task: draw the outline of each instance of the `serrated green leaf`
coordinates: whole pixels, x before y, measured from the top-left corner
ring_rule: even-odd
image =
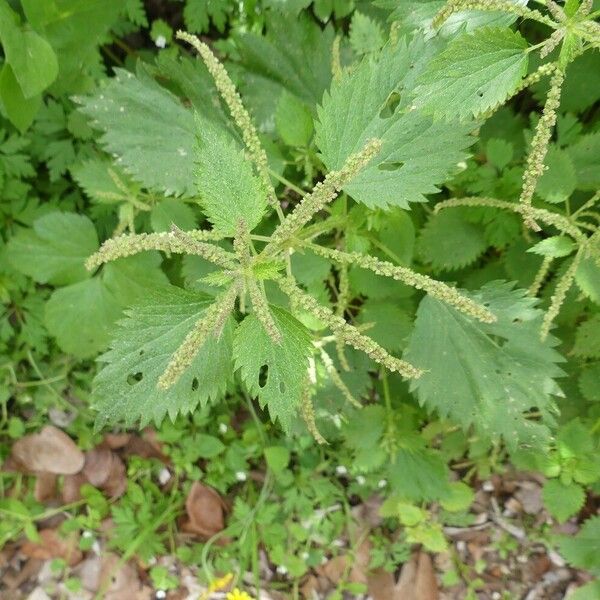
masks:
[[[557,203],[564,202],[573,193],[577,186],[576,170],[573,162],[567,152],[552,145],[548,150],[544,163],[545,165],[545,170],[539,180],[536,189],[536,193],[549,203]]]
[[[482,228],[467,220],[469,213],[468,209],[453,208],[432,215],[422,229],[418,241],[418,251],[424,261],[430,264],[435,271],[452,270],[464,267],[474,262],[488,248]]]
[[[572,239],[566,236],[553,236],[542,240],[527,250],[528,252],[539,255],[548,257],[557,258],[568,256],[577,248]]]
[[[254,173],[251,165],[235,141],[215,125],[204,119],[198,119],[198,148],[196,156],[197,189],[200,195],[200,201],[204,212],[213,225],[214,230],[228,236],[234,236],[240,220],[244,220],[249,230],[253,230],[263,217],[266,209],[266,193],[260,180]]]
[[[559,543],[559,549],[561,553],[572,566],[583,569],[591,570],[597,574],[600,570],[600,516],[594,516],[585,521],[579,532],[576,536],[561,536]]]
[[[506,140],[497,138],[490,138],[486,145],[486,156],[488,160],[496,169],[501,170],[505,168],[510,163],[513,158],[514,152],[514,145],[510,142]]]
[[[416,104],[439,118],[464,119],[479,115],[485,111],[501,104],[518,85],[522,78],[526,74],[528,65],[527,42],[519,33],[503,27],[483,27],[470,34],[463,34],[452,40],[444,50],[432,60],[425,71],[418,79],[418,86],[416,90]]]
[[[178,347],[212,301],[210,297],[171,286],[147,292],[144,301],[126,311],[126,319],[121,322],[109,350],[98,359],[104,366],[94,380],[93,391],[94,405],[98,411],[97,425],[102,426],[107,423],[146,424],[153,420],[158,424],[167,414],[174,419],[177,415],[191,413],[197,406],[219,398],[224,392],[231,375],[231,359],[233,331],[231,322],[227,322],[219,339],[209,338],[197,354],[191,365],[169,390],[157,390],[157,383]]]
[[[600,358],[600,315],[596,314],[586,321],[582,323],[577,329],[573,350],[573,354],[586,358]]]
[[[258,318],[253,315],[247,316],[237,329],[234,342],[235,369],[239,369],[242,379],[252,394],[257,396],[261,407],[267,408],[273,421],[278,420],[285,431],[289,431],[307,381],[308,358],[312,350],[311,338],[309,332],[300,322],[284,309],[272,306],[272,314],[283,339],[280,345],[275,344],[264,329]]]
[[[193,115],[179,101],[173,94],[156,83],[148,74],[144,67],[140,67],[137,76],[122,69],[115,69],[115,77],[110,79],[106,87],[92,96],[80,98],[82,112],[92,119],[91,124],[103,132],[99,140],[106,151],[117,156],[117,164],[145,187],[171,195],[195,196],[195,161],[196,133]]]
[[[570,157],[576,173],[577,188],[582,190],[595,191],[600,188],[600,132],[595,132],[581,137],[576,143],[568,147],[566,151]]]
[[[116,179],[120,182],[124,180],[124,178],[117,168],[110,164],[107,160],[97,158],[87,160],[71,169],[71,173],[73,177],[89,198],[100,203],[110,203],[123,201],[128,199],[126,192],[118,185]]]
[[[420,378],[411,382],[411,391],[416,393],[420,403],[466,428],[472,425],[486,437],[503,437],[509,448],[515,448],[521,443],[536,445],[544,442],[548,435],[548,425],[553,424],[554,403],[552,396],[562,394],[554,379],[564,374],[557,364],[564,359],[552,348],[557,343],[550,337],[543,343],[538,336],[544,312],[535,307],[535,299],[529,298],[524,290],[514,290],[511,284],[493,281],[472,295],[473,299],[483,304],[497,317],[497,322],[490,324],[477,322],[445,304],[426,296],[420,304],[414,329],[404,358],[426,372]],[[541,421],[526,419],[526,412],[536,408],[541,414]]]
[[[241,64],[246,71],[278,85],[279,89],[286,89],[310,107],[314,107],[321,98],[331,81],[331,53],[334,36],[334,30],[330,23],[323,30],[306,13],[294,18],[286,18],[274,11],[267,19],[267,31],[265,37],[249,32],[244,33],[235,38],[239,48]],[[246,96],[250,90],[243,88]]]
[[[167,278],[160,269],[161,258],[158,252],[150,252],[114,261],[106,265],[100,273],[92,278],[54,291],[45,306],[45,323],[49,333],[54,337],[62,350],[80,358],[89,358],[107,347],[115,324],[122,315],[125,308],[146,295],[151,290],[168,284]]]
[[[431,500],[436,500],[446,495],[449,491],[447,466],[439,453],[430,449],[422,447],[408,449],[400,448],[388,468],[388,477],[392,490],[399,495],[416,501]]]
[[[46,305],[45,322],[48,331],[56,340],[62,350],[79,358],[88,358],[93,356],[100,350],[106,347],[110,339],[110,334],[115,322],[122,314],[122,305],[107,288],[99,277],[95,277],[55,290]]]
[[[98,249],[98,239],[94,225],[88,217],[72,213],[53,212],[37,219],[31,229],[21,231],[11,239],[8,245],[8,257],[16,269],[32,278],[39,283],[50,283],[61,285],[78,282],[90,276],[85,268],[84,263],[88,256]]]
[[[377,22],[368,16],[356,11],[353,15],[350,25],[349,34],[349,41],[352,48],[356,54],[361,55],[378,51],[383,45],[384,41],[382,28]]]
[[[600,304],[600,266],[597,261],[593,256],[591,256],[581,260],[575,276],[575,281],[582,292],[591,300],[596,304]]]
[[[152,228],[155,232],[162,232],[169,231],[174,224],[180,229],[186,231],[193,230],[196,226],[196,221],[193,210],[187,204],[180,200],[167,198],[160,201],[154,206],[150,213],[150,220]]]
[[[457,481],[449,484],[449,492],[447,496],[443,497],[440,501],[441,506],[446,510],[450,512],[455,512],[467,510],[470,506],[474,499],[474,492],[468,485],[461,481]]]
[[[367,57],[354,69],[335,81],[318,109],[318,122],[316,126],[316,142],[325,164],[329,170],[339,169],[350,154],[360,151],[369,139],[378,138],[383,142],[382,151],[343,189],[352,197],[372,208],[395,206],[407,208],[410,202],[426,202],[425,194],[438,193],[438,187],[466,156],[465,150],[475,140],[467,135],[473,126],[435,122],[417,110],[412,110],[408,101],[415,72],[419,71],[431,52],[419,37],[408,44],[403,39],[395,45],[389,43],[379,54]]]
[[[545,482],[542,493],[544,504],[552,516],[556,518],[559,523],[563,523],[569,518],[575,515],[582,508],[585,498],[585,494],[583,489],[580,485],[573,483],[569,485],[565,485],[557,479],[550,479]]]

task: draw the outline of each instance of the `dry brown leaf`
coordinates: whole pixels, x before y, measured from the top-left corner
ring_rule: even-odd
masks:
[[[188,520],[182,528],[187,531],[205,538],[210,538],[224,528],[224,512],[226,507],[224,502],[220,496],[214,489],[199,482],[194,482],[191,488],[185,503]]]
[[[84,464],[84,454],[66,434],[52,425],[47,425],[39,433],[27,435],[15,442],[12,448],[12,455],[30,472],[44,472],[67,475],[74,474],[80,471]]]
[[[126,446],[133,434],[125,433],[109,433],[104,435],[102,446],[108,447],[110,449],[115,450],[120,449]]]
[[[53,499],[56,493],[57,475],[50,473],[43,472],[43,473],[38,474],[35,484],[34,495],[35,499],[39,502],[44,502]]]
[[[85,463],[82,472],[90,484],[96,487],[101,487],[110,476],[113,464],[113,453],[110,449],[96,448],[85,453]]]
[[[81,473],[77,473],[77,474],[65,476],[63,480],[62,493],[62,499],[65,504],[67,504],[81,500],[80,488],[85,483],[87,483],[87,478]]]
[[[395,582],[393,574],[380,568],[370,572],[368,575],[367,586],[369,596],[374,600],[391,600],[396,598],[395,593]]]
[[[400,578],[397,585],[393,596],[394,600],[439,600],[439,592],[435,573],[430,556],[423,551],[413,555],[410,560],[403,566]]]
[[[345,555],[340,555],[329,560],[319,569],[319,573],[325,576],[335,585],[341,581],[345,573],[348,563],[348,557]]]
[[[349,581],[353,583],[367,584],[372,545],[367,537],[362,542],[357,549],[353,556],[352,565],[349,577]]]
[[[101,556],[92,556],[81,563],[75,573],[80,579],[84,588],[88,591],[94,593],[103,592],[102,596],[103,600],[141,600],[145,595],[137,572],[131,563],[120,564],[120,558],[112,553],[106,553]]]
[[[64,538],[59,535],[56,529],[44,529],[39,532],[39,539],[36,543],[28,539],[23,543],[20,550],[22,554],[30,558],[45,560],[57,558],[62,558],[71,566],[78,564],[82,558],[82,553],[78,547],[78,536],[74,534]]]
[[[162,443],[157,439],[157,435],[155,430],[151,428],[145,428],[141,437],[137,435],[131,435],[127,443],[123,448],[123,455],[128,456],[135,455],[144,458],[156,458],[168,464],[169,458],[162,453]]]

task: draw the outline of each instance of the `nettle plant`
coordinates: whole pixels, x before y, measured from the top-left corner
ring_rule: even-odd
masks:
[[[277,149],[260,135],[226,71],[205,43],[183,32],[177,35],[197,50],[204,63],[164,55],[152,66],[140,64],[136,74],[121,69],[93,96],[78,99],[92,126],[101,131],[100,144],[117,160],[93,159],[74,169],[74,177],[95,202],[119,204],[118,236],[107,240],[87,261],[97,297],[113,299],[125,290],[134,301],[116,332],[93,388],[100,423],[146,423],[184,414],[233,390],[236,376],[286,432],[296,431],[302,419],[317,441],[325,442],[327,424],[338,423],[342,404],[323,404],[319,391],[332,386],[352,416],[368,392],[361,374],[378,372],[386,410],[360,408],[370,429],[362,440],[353,415],[349,423],[358,436],[345,435],[355,457],[378,456],[368,469],[396,459],[418,484],[417,498],[436,498],[448,491],[431,481],[445,478],[444,462],[428,450],[411,416],[394,414],[386,371],[401,375],[422,407],[486,440],[503,440],[509,450],[546,446],[556,423],[560,355],[550,331],[574,281],[590,296],[599,270],[598,193],[591,193],[571,211],[568,190],[545,183],[562,88],[571,62],[599,46],[599,28],[591,2],[548,3],[544,13],[514,1],[466,1],[430,2],[414,14],[395,4],[388,42],[375,22],[362,19],[362,36],[353,20],[350,40],[359,59],[345,65],[342,39],[303,18],[288,30],[275,20],[266,38],[247,34],[238,39],[241,63],[259,79],[285,88],[274,117],[288,144],[302,148],[297,157],[311,183],[316,168],[326,173],[309,193],[282,178]],[[410,268],[411,258],[368,236],[371,226],[399,239],[415,234],[407,212],[411,204],[424,205],[442,184],[459,177],[482,125],[504,103],[532,86],[549,82],[542,113],[533,126],[519,192],[512,197],[460,196],[437,201],[419,238],[432,267],[441,262],[462,268],[483,252],[460,216],[465,209],[497,218],[507,211],[521,218],[532,251],[545,257],[528,290],[495,279],[469,293]],[[398,301],[423,291],[413,324],[383,320],[387,335],[407,337],[401,357],[378,343],[368,311],[369,288],[390,284]],[[193,258],[201,268],[184,265],[195,286],[170,285],[157,268],[156,251]],[[135,234],[136,217],[160,208],[180,227]],[[534,46],[510,26],[516,19],[533,22],[549,35]],[[196,229],[190,204],[199,205],[212,227]],[[549,289],[554,284],[547,312],[539,309],[537,296]],[[300,193],[296,203],[287,190],[278,198],[274,180]],[[126,299],[105,314],[115,321]],[[257,91],[246,87],[250,104],[257,105]],[[126,263],[146,251],[147,262]],[[443,240],[462,236],[459,243],[446,247]],[[96,250],[93,238],[85,249]]]

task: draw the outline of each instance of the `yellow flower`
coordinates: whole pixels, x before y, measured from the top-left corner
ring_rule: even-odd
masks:
[[[226,600],[253,600],[251,596],[245,592],[241,591],[237,588],[236,588],[232,591],[226,594]]]
[[[233,578],[233,573],[228,573],[222,577],[214,580],[210,583],[206,591],[201,594],[198,600],[208,600],[213,592],[221,590],[228,586]]]

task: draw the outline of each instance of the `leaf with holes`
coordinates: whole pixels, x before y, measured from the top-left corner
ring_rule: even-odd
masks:
[[[493,438],[502,437],[512,450],[522,443],[537,445],[547,439],[555,410],[553,396],[563,395],[554,379],[564,374],[556,364],[564,360],[553,348],[557,342],[551,338],[540,342],[539,331],[544,312],[535,307],[536,300],[527,296],[525,290],[514,289],[512,284],[496,281],[486,285],[471,296],[498,317],[496,323],[484,324],[431,297],[425,297],[420,304],[414,329],[404,358],[426,372],[411,384],[411,390],[416,393],[420,403],[466,428],[473,426],[484,436]],[[527,413],[534,410],[541,415],[538,420],[527,419]]]
[[[453,39],[443,51],[431,61],[427,68],[418,79],[418,86],[416,90],[416,104],[437,117],[468,119],[500,104],[515,90],[522,78],[526,74],[528,65],[527,42],[519,33],[503,27],[483,27],[470,34],[463,34]]]
[[[234,342],[235,367],[240,370],[241,377],[251,393],[257,396],[262,407],[267,407],[273,421],[278,420],[285,431],[289,431],[308,378],[308,361],[312,348],[311,338],[307,329],[294,317],[284,309],[277,307],[272,307],[273,316],[283,339],[280,345],[275,344],[254,314],[247,316],[237,329]]]
[[[158,423],[168,414],[171,418],[192,412],[197,406],[219,397],[224,393],[231,375],[231,360],[233,329],[231,322],[226,324],[219,339],[210,337],[176,384],[167,390],[157,390],[157,383],[175,352],[212,300],[206,295],[187,291],[171,286],[149,292],[143,302],[126,311],[126,319],[121,322],[109,350],[98,359],[104,366],[94,381],[94,405],[99,412],[97,426],[116,423],[132,424],[139,421],[141,427],[153,420]]]
[[[344,190],[355,199],[371,207],[399,206],[405,208],[412,202],[426,202],[425,194],[433,194],[439,191],[438,185],[446,180],[466,154],[465,150],[475,141],[468,135],[474,126],[441,123],[413,108],[410,101],[415,75],[422,69],[435,50],[435,45],[426,45],[422,38],[417,37],[409,44],[403,39],[396,44],[388,43],[380,53],[369,55],[356,68],[345,72],[332,86],[318,109],[318,122],[316,126],[316,142],[328,170],[339,170],[348,156],[361,150],[369,139],[378,138],[384,143],[382,149],[369,165],[345,186]]]

